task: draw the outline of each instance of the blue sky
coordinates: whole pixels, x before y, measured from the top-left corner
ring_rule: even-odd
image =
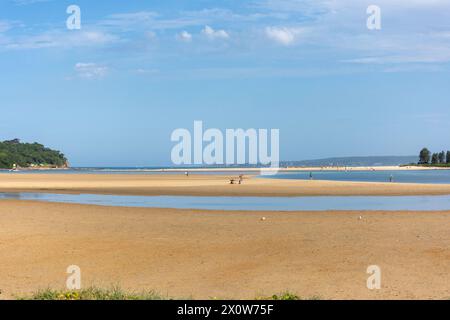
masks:
[[[434,150],[450,149],[450,67],[450,1],[438,0],[314,0],[211,1],[75,0],[2,0],[0,4],[0,95],[1,99],[0,139],[20,138],[25,141],[38,141],[63,151],[74,166],[135,166],[170,165],[171,133],[176,128],[192,128],[194,120],[202,120],[207,128],[280,128],[280,156],[284,161],[334,156],[373,155],[412,155],[425,145]],[[369,4],[378,4],[382,11],[382,30],[368,30],[366,9]],[[67,6],[75,4],[81,8],[82,30],[66,30]]]

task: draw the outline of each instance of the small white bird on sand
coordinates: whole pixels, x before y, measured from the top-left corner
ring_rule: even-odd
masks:
[[[266,217],[262,217],[261,220],[261,221],[265,221],[266,219]]]

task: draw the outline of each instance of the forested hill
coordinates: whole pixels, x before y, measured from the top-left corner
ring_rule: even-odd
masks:
[[[38,143],[22,143],[17,139],[0,142],[0,168],[6,169],[10,169],[14,167],[14,165],[25,168],[34,167],[46,167],[61,168],[67,166],[67,159],[60,151],[52,150]]]

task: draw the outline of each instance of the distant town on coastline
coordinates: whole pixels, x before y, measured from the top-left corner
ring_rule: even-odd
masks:
[[[19,167],[24,168],[63,168],[68,166],[68,162],[65,156],[59,151],[53,150],[44,146],[44,145],[37,143],[23,143],[18,139],[14,139],[0,142],[0,168],[5,169],[14,169]]]

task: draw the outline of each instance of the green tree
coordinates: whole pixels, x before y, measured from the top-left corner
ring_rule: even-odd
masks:
[[[431,153],[427,148],[423,148],[420,152],[419,159],[419,164],[428,164],[430,161],[430,157]]]
[[[443,151],[439,153],[439,163],[444,164],[446,161],[446,155],[444,151]]]
[[[439,154],[437,153],[433,153],[432,156],[431,163],[434,164],[438,164],[439,162]]]
[[[35,143],[21,143],[19,139],[16,139],[7,141],[0,142],[0,168],[12,168],[14,164],[18,165],[20,167],[40,166],[53,167],[61,167],[66,166],[67,160],[61,152],[47,148],[41,144]]]
[[[449,164],[450,164],[450,151],[447,151],[446,156],[446,163]]]

